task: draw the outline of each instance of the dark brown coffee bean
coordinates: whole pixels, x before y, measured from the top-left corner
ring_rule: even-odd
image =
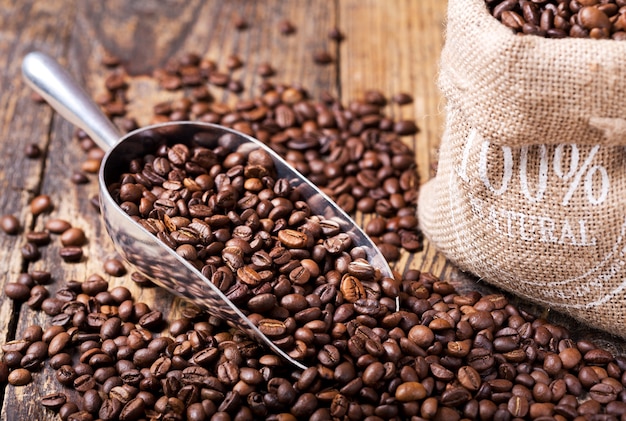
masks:
[[[287,328],[284,322],[278,320],[270,319],[263,319],[259,321],[258,327],[261,332],[269,337],[274,337],[272,338],[280,337],[284,336],[287,332]]]
[[[50,196],[42,194],[33,198],[30,203],[30,210],[33,215],[38,215],[51,210],[53,206]]]
[[[394,132],[401,136],[412,135],[418,133],[418,128],[414,121],[408,120],[401,120],[396,122],[394,126]]]
[[[5,284],[4,291],[7,297],[14,300],[19,301],[26,301],[30,297],[31,289],[26,285],[20,283],[14,282]]]
[[[88,390],[92,389],[96,386],[96,382],[92,375],[88,374],[84,374],[76,378],[73,382],[73,386],[77,391],[85,393]]]
[[[264,63],[259,64],[257,70],[257,74],[262,77],[264,77],[264,78],[273,76],[276,72],[274,68],[268,63],[266,62],[262,62]]]
[[[36,144],[30,143],[31,144],[27,144],[24,148],[24,153],[27,158],[31,159],[35,159],[40,157],[42,152],[40,147]]]
[[[95,274],[89,277],[81,284],[81,288],[84,293],[90,296],[95,296],[99,293],[107,291],[109,286],[107,281],[99,275]]]
[[[126,268],[123,263],[123,262],[118,259],[107,259],[104,263],[103,267],[105,272],[110,275],[118,277],[123,276],[126,272]]]
[[[404,105],[409,104],[413,102],[413,98],[409,93],[401,92],[400,93],[394,94],[392,97],[392,101],[399,105]]]
[[[291,408],[291,413],[298,418],[303,417],[308,417],[317,409],[318,405],[318,401],[315,395],[307,392],[299,396],[298,398]]]
[[[585,362],[596,365],[600,365],[607,364],[613,360],[613,355],[609,352],[600,348],[596,348],[585,353],[583,358]]]
[[[606,404],[616,400],[617,396],[616,392],[614,388],[608,384],[604,383],[599,383],[589,388],[589,394],[592,399],[602,404]]]
[[[158,327],[162,324],[163,320],[163,316],[161,312],[157,310],[153,310],[140,317],[138,321],[139,325],[147,329],[154,329]]]
[[[313,53],[313,60],[315,64],[324,65],[331,63],[334,61],[332,55],[326,50],[318,50]]]
[[[291,21],[287,20],[281,20],[278,25],[278,29],[281,34],[285,35],[289,35],[293,34],[296,30],[295,26],[294,25]]]
[[[15,235],[21,230],[21,225],[17,217],[13,215],[2,215],[0,218],[0,228],[7,234],[11,235]]]
[[[50,409],[57,410],[67,402],[67,396],[63,393],[57,392],[59,393],[54,393],[43,396],[40,400],[41,405],[45,407]]]
[[[63,247],[59,250],[59,254],[62,259],[67,262],[77,262],[81,260],[83,256],[83,251],[81,247],[77,246],[67,246]]]
[[[307,245],[308,241],[308,237],[305,233],[289,229],[285,229],[278,232],[278,238],[286,247],[291,248],[303,248]]]
[[[33,231],[27,233],[26,236],[27,241],[34,244],[38,246],[42,246],[46,245],[50,243],[50,236],[49,232],[45,231]]]
[[[41,256],[40,250],[39,249],[34,243],[28,242],[22,246],[20,250],[23,258],[28,261],[34,261],[38,260]]]
[[[86,242],[86,237],[84,231],[79,228],[73,227],[69,228],[62,233],[60,237],[62,244],[67,247],[70,246],[83,246]]]
[[[61,234],[71,228],[71,223],[63,219],[58,218],[54,218],[46,221],[45,227],[48,231],[54,234]]]
[[[145,403],[143,399],[139,398],[135,398],[128,401],[123,407],[119,415],[120,421],[134,421],[140,419],[144,413],[145,407]]]
[[[93,421],[93,416],[88,411],[84,410],[70,414],[67,418],[67,421]]]

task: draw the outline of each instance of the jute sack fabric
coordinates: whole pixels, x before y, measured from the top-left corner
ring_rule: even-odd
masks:
[[[572,316],[591,325],[626,337],[626,148],[626,42],[584,39],[547,39],[535,36],[516,35],[490,15],[483,0],[449,0],[445,42],[440,63],[439,85],[446,99],[446,125],[440,148],[437,175],[420,189],[418,212],[421,228],[429,241],[459,267],[502,289]]]

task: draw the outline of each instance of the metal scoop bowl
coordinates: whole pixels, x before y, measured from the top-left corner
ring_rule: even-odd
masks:
[[[121,174],[127,171],[130,161],[155,152],[156,148],[165,141],[168,145],[189,141],[199,134],[210,144],[246,154],[258,148],[264,149],[273,158],[278,177],[289,179],[291,187],[298,190],[311,209],[311,213],[337,222],[343,231],[351,236],[352,243],[364,249],[371,265],[380,271],[382,276],[394,277],[386,260],[372,241],[351,218],[328,197],[272,150],[254,138],[218,125],[194,122],[174,122],[149,126],[121,136],[117,128],[101,111],[88,95],[54,59],[40,52],[32,52],[25,56],[22,65],[22,70],[25,81],[67,120],[85,131],[106,153],[99,172],[100,202],[103,221],[116,249],[133,267],[157,284],[205,309],[209,313],[222,319],[266,345],[274,352],[298,368],[305,369],[305,365],[290,356],[259,330],[251,320],[221,291],[188,261],[164,244],[121,209],[106,187],[118,181]]]

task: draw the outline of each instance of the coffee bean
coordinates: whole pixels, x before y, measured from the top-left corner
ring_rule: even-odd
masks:
[[[11,282],[6,284],[4,288],[5,294],[11,299],[18,301],[26,301],[30,297],[31,289],[26,285],[19,283],[15,282]]]
[[[30,143],[25,146],[24,151],[25,156],[30,159],[35,159],[40,157],[42,152],[40,147],[36,144]]]
[[[123,407],[119,415],[119,419],[122,421],[132,421],[140,419],[144,413],[145,407],[145,403],[143,399],[139,398],[134,398],[127,402]]]
[[[71,336],[66,332],[61,331],[51,339],[48,348],[48,355],[52,356],[56,355],[63,351],[70,342]]]
[[[96,382],[92,375],[88,374],[83,374],[75,379],[73,382],[73,387],[78,391],[83,393],[88,390],[92,389],[96,386]]]
[[[88,411],[84,410],[83,411],[79,411],[68,415],[67,420],[70,421],[93,421],[93,417]]]
[[[413,97],[409,93],[401,92],[392,96],[392,101],[397,104],[400,105],[405,105],[409,104],[413,102]]]
[[[38,260],[41,256],[41,253],[38,247],[34,243],[28,242],[22,246],[20,250],[23,258],[28,261],[34,261]]]
[[[63,393],[54,393],[43,396],[40,400],[41,405],[47,408],[58,410],[67,402],[67,396]]]
[[[86,184],[90,181],[86,174],[82,171],[74,171],[71,176],[70,179],[71,182],[77,185]],[[95,168],[91,171],[94,172]],[[98,164],[98,169],[99,167],[99,162]]]
[[[268,319],[263,319],[259,321],[258,327],[261,332],[269,337],[280,337],[284,336],[287,331],[287,328],[284,322],[278,320]]]
[[[61,234],[71,228],[71,223],[63,219],[58,218],[54,218],[46,221],[45,228],[50,232],[54,234]]]
[[[330,53],[326,50],[318,50],[313,53],[313,59],[314,63],[321,65],[325,65],[333,62],[333,58]]]
[[[61,235],[60,237],[62,245],[67,247],[74,246],[81,246],[85,244],[86,240],[85,234],[83,230],[75,227],[67,228]]]
[[[295,26],[294,25],[291,21],[287,20],[281,20],[278,25],[278,29],[281,34],[285,35],[289,35],[293,34],[296,30]]]
[[[289,229],[285,229],[278,232],[278,238],[286,247],[291,248],[303,248],[307,245],[308,237],[305,233]]]
[[[21,225],[17,217],[13,215],[2,215],[0,218],[0,228],[7,234],[12,235],[16,235],[19,231],[21,229]]]
[[[126,273],[126,269],[122,261],[118,259],[107,259],[104,263],[103,267],[105,272],[110,275],[118,277],[122,276]]]
[[[402,136],[413,135],[417,133],[418,129],[417,125],[413,121],[409,120],[402,120],[395,123],[394,128],[394,132]]]
[[[27,384],[32,381],[32,377],[31,372],[26,369],[22,368],[18,368],[8,373],[8,381],[10,385],[17,386],[22,386]]]
[[[51,210],[53,206],[51,198],[47,195],[43,194],[35,197],[31,200],[30,205],[30,209],[32,214],[36,216],[43,213]]]
[[[63,247],[59,250],[59,254],[64,261],[69,262],[77,262],[81,260],[83,256],[83,251],[81,247],[77,246],[67,246]]]
[[[26,233],[26,237],[27,241],[38,246],[42,246],[46,245],[50,243],[50,236],[49,232],[45,231],[34,231]]]
[[[260,64],[259,63],[257,70],[257,74],[262,77],[266,78],[274,75],[276,71],[275,70],[269,63],[265,62],[264,62]]]
[[[82,292],[90,296],[94,296],[101,292],[107,291],[109,285],[107,281],[99,275],[95,274],[86,279],[81,285]]]

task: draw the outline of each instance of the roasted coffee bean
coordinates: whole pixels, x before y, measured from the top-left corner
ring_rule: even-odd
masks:
[[[60,236],[61,242],[65,247],[74,246],[81,246],[85,244],[86,240],[85,232],[81,229],[76,227],[72,227],[65,230]]]
[[[67,345],[71,342],[71,336],[67,332],[61,331],[50,340],[47,351],[50,356],[56,355],[63,351]]]
[[[31,292],[31,288],[21,283],[15,282],[5,284],[4,291],[7,297],[14,300],[19,301],[26,301],[30,296]]]
[[[30,143],[25,146],[24,151],[25,156],[30,159],[35,159],[39,157],[40,157],[42,152],[40,147],[36,144]]]
[[[333,62],[333,58],[330,53],[326,50],[316,50],[313,55],[313,59],[314,63],[322,65],[325,65]]]
[[[38,246],[42,246],[46,245],[50,243],[50,236],[49,232],[45,231],[33,231],[27,233],[26,236],[27,241],[34,244]]]
[[[23,258],[28,261],[34,261],[38,260],[41,256],[41,253],[38,247],[34,243],[28,242],[21,247],[20,251]]]
[[[9,383],[14,386],[22,386],[27,384],[31,382],[32,378],[31,372],[26,369],[22,368],[18,368],[11,371],[8,375],[7,379]]]
[[[14,235],[18,234],[19,230],[21,229],[21,225],[17,217],[13,215],[2,215],[0,218],[0,227],[5,233],[10,235]]]
[[[33,198],[30,203],[30,210],[33,215],[38,215],[51,210],[53,206],[52,200],[49,195],[42,194]]]
[[[112,276],[118,277],[122,276],[126,273],[126,269],[122,261],[118,259],[109,259],[104,262],[103,268],[106,273]]]
[[[81,247],[77,246],[67,246],[63,247],[59,250],[59,254],[62,259],[67,262],[76,262],[80,261],[83,257],[83,251]]]
[[[61,408],[67,401],[67,396],[63,393],[54,393],[43,396],[40,400],[41,405],[47,408],[57,410]]]

